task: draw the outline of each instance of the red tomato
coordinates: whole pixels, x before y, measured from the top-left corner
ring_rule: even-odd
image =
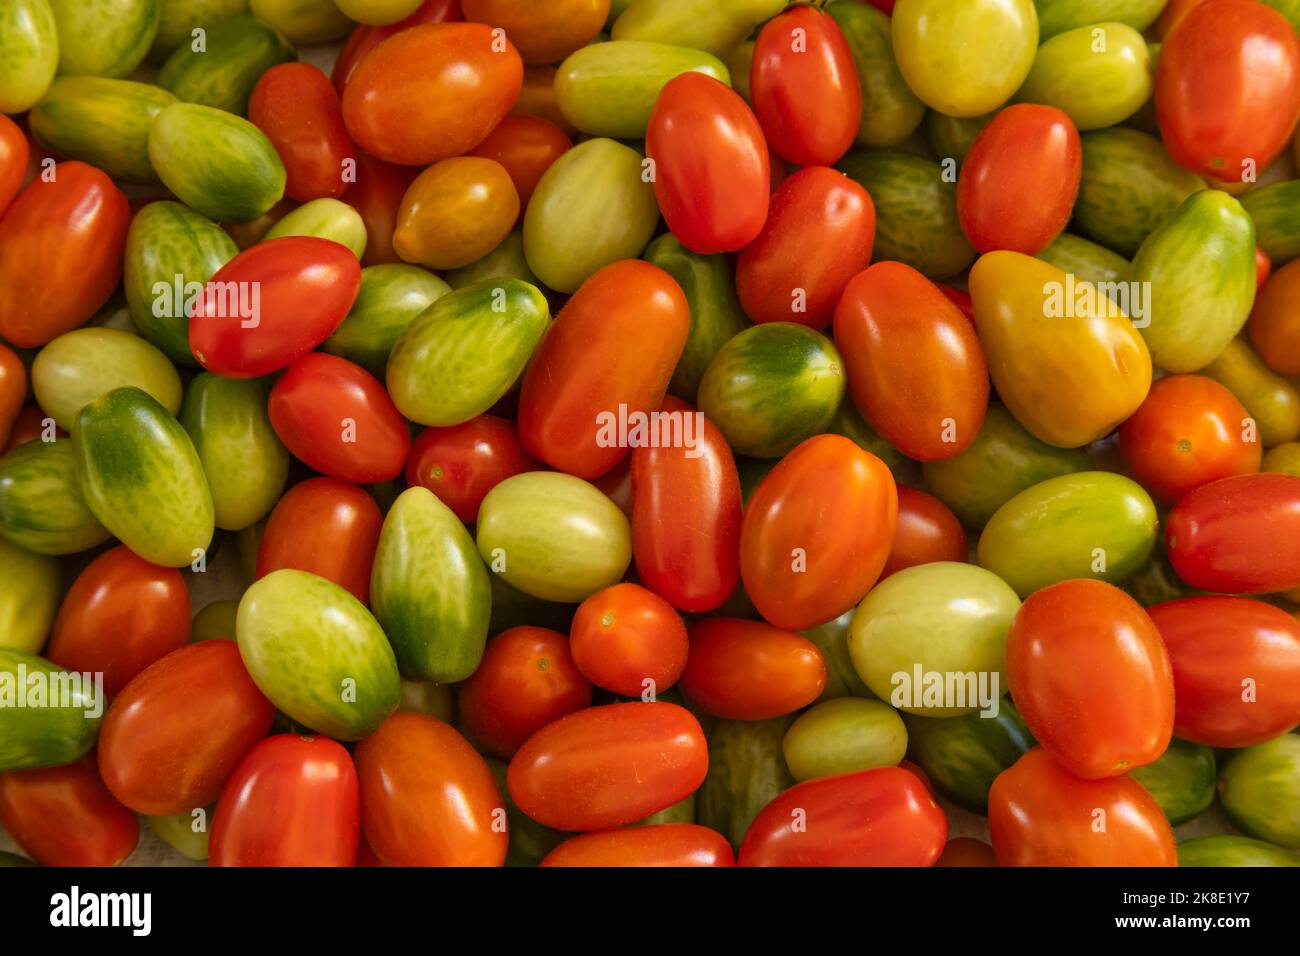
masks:
[[[1193,8],[1205,2],[1205,0],[1169,0],[1155,25],[1156,34],[1162,42],[1169,34],[1186,16]]]
[[[356,861],[360,824],[358,773],[348,752],[339,743],[324,737],[283,734],[267,737],[247,752],[223,787],[214,813],[210,841],[209,865],[249,867],[352,867]]]
[[[992,846],[982,841],[970,838],[956,838],[949,841],[935,865],[939,867],[957,867],[961,868],[978,867],[994,867],[998,866]]]
[[[609,471],[590,482],[609,497],[630,520],[632,516],[632,488],[631,463],[633,455],[625,457]]]
[[[1145,401],[1119,429],[1119,446],[1129,473],[1159,501],[1170,504],[1196,488],[1221,478],[1259,472],[1262,455],[1261,444],[1248,412],[1226,387],[1206,376],[1190,375],[1165,376],[1153,383]]]
[[[507,779],[510,794],[522,813],[547,826],[571,832],[609,829],[631,823],[671,806],[695,791],[703,781],[708,769],[707,743],[697,720],[687,709],[667,702],[632,702],[589,708],[572,713],[546,726],[526,741],[510,762]]]
[[[347,187],[344,177],[344,160],[355,159],[356,149],[343,123],[339,96],[320,68],[309,64],[292,62],[278,65],[263,73],[253,90],[248,105],[248,117],[271,141],[284,163],[287,175],[285,193],[292,199],[303,202],[318,198],[340,196]]]
[[[653,696],[665,691],[677,682],[686,666],[689,647],[685,623],[668,601],[635,583],[621,583],[593,594],[580,604],[575,614],[570,631],[573,659],[581,673],[595,685],[624,697],[642,697],[648,690]]]
[[[6,210],[0,232],[0,337],[20,348],[36,348],[86,322],[108,299],[121,281],[130,210],[128,200],[104,172],[80,162],[62,162],[55,167],[52,182],[40,176],[19,193]]]
[[[314,470],[347,481],[370,484],[389,480],[401,473],[411,447],[409,428],[381,383],[358,365],[333,355],[313,351],[294,361],[270,391],[268,413],[276,433],[292,454]]]
[[[402,202],[406,192],[420,171],[416,168],[399,166],[383,162],[359,151],[357,157],[356,180],[340,198],[355,208],[362,218],[367,231],[367,246],[361,261],[364,266],[391,263],[404,263],[393,248],[393,238]]]
[[[980,429],[988,403],[989,373],[982,347],[971,322],[923,274],[900,262],[879,262],[850,280],[834,313],[834,337],[845,364],[852,401],[873,429],[907,456],[920,461],[935,461],[955,457],[971,445]]]
[[[493,487],[510,476],[537,469],[537,463],[524,451],[513,422],[486,413],[456,426],[426,428],[414,440],[406,465],[406,480],[409,486],[422,486],[433,492],[465,523],[474,524],[482,500]]]
[[[786,179],[773,195],[768,218],[760,235],[739,254],[735,277],[737,292],[744,311],[756,323],[789,321],[821,329],[830,323],[835,307],[849,280],[869,264],[877,225],[875,209],[867,190],[837,171],[823,167],[804,167]]]
[[[885,767],[805,781],[783,792],[760,811],[747,830],[737,858],[741,866],[827,867],[921,867],[934,865],[945,846],[948,828],[946,816],[916,775],[897,767]]]
[[[593,692],[591,684],[576,665],[567,635],[542,627],[522,626],[505,630],[487,643],[479,668],[459,685],[458,712],[467,734],[488,754],[509,760],[527,738],[551,722],[591,704]]]
[[[1287,590],[1300,586],[1300,478],[1285,474],[1265,473],[1221,479],[1198,488],[1181,499],[1166,518],[1166,550],[1177,576],[1195,589],[1228,594],[1259,594]]]
[[[750,71],[751,98],[762,129],[776,153],[798,166],[828,166],[840,159],[853,143],[859,130],[863,106],[861,87],[850,48],[835,19],[809,6],[798,6],[769,20],[757,36]]]
[[[363,488],[332,478],[313,478],[302,482],[287,491],[270,514],[260,543],[255,576],[261,578],[276,570],[290,568],[314,573],[347,589],[364,604],[368,602],[371,572],[383,518],[373,498]]]
[[[28,141],[21,128],[7,116],[0,114],[0,214],[2,214],[21,188],[27,169],[30,150]]]
[[[631,453],[632,545],[639,581],[679,610],[696,613],[715,610],[731,596],[739,579],[739,544],[742,508],[739,478],[733,454],[720,430],[690,406],[672,396],[666,397],[662,409],[696,416],[695,448],[637,448]]]
[[[669,228],[685,247],[702,254],[738,251],[759,236],[768,215],[771,174],[762,127],[743,99],[728,86],[704,74],[688,71],[665,84],[654,106],[646,136],[647,157],[655,164],[653,185],[658,204]]]
[[[22,412],[27,393],[28,382],[26,370],[19,355],[0,342],[0,449],[5,449],[16,424]]]
[[[2,450],[6,452],[27,442],[41,439],[47,433],[57,438],[67,438],[67,433],[55,426],[53,419],[47,417],[44,411],[33,403],[22,406],[9,431],[8,439]],[[24,373],[24,391],[26,378]]]
[[[794,449],[766,475],[751,496],[745,511],[741,534],[741,574],[746,591],[763,618],[778,627],[799,631],[830,621],[856,605],[878,579],[891,550],[897,522],[897,493],[893,476],[881,460],[838,434],[812,437]]]
[[[693,824],[659,824],[633,827],[573,837],[556,847],[538,864],[543,867],[726,867],[735,865],[735,856],[727,839],[713,829]]]
[[[1163,811],[1141,784],[1126,774],[1095,780],[1085,780],[1070,774],[1041,747],[1034,747],[994,780],[989,795],[989,828],[998,866],[1069,866],[1168,867],[1178,865],[1173,835]]]
[[[211,277],[189,321],[189,340],[196,359],[209,371],[231,378],[259,377],[282,369],[327,339],[347,315],[360,289],[361,267],[355,255],[344,245],[316,237],[290,236],[261,242],[236,256]]]
[[[112,698],[140,672],[189,641],[191,622],[191,601],[179,570],[153,565],[123,546],[118,546],[100,555],[81,572],[59,607],[46,657],[61,667],[75,672],[103,672],[105,693]]]
[[[424,714],[397,712],[355,747],[361,782],[363,822],[366,839],[380,860],[390,866],[502,866],[508,844],[503,801],[486,762],[459,733],[442,721]]]
[[[882,578],[910,567],[933,562],[965,562],[969,554],[965,532],[960,522],[949,508],[935,497],[912,487],[899,485],[897,489],[898,499],[898,517],[893,544],[881,575]]]
[[[1115,586],[1092,579],[1075,579],[1042,588],[1025,600],[1013,622],[1006,646],[1006,667],[1009,690],[1023,719],[1039,743],[1075,775],[1088,779],[1116,776],[1157,760],[1168,747],[1174,724],[1174,685],[1170,661],[1157,628],[1139,604]]]
[[[682,691],[705,712],[729,720],[763,720],[787,714],[811,704],[821,693],[827,681],[826,663],[819,649],[800,634],[755,621],[723,618],[708,618],[694,622],[690,630],[689,656],[681,681]]]
[[[659,409],[690,328],[689,304],[677,283],[663,270],[642,260],[622,260],[606,266],[587,279],[567,302],[534,353],[524,376],[519,407],[519,433],[526,451],[559,470],[587,479],[603,475],[630,451],[608,420],[632,422],[631,415],[646,416]]]
[[[974,322],[974,314],[973,303],[968,292],[945,284],[940,284],[936,286],[970,321]]]
[[[1155,73],[1155,100],[1157,120],[1165,146],[1174,160],[1196,173],[1225,182],[1242,182],[1247,172],[1266,169],[1286,147],[1300,117],[1300,37],[1282,13],[1254,0],[1209,0],[1188,12],[1162,45]]]
[[[1027,103],[1010,106],[998,113],[977,136],[963,163],[957,189],[957,213],[962,230],[978,251],[1009,250],[1036,256],[1066,227],[1081,182],[1082,150],[1079,134],[1069,116],[1057,107]]]
[[[348,131],[360,147],[384,161],[408,165],[427,165],[468,152],[484,140],[508,113],[518,97],[523,79],[523,64],[515,47],[497,30],[478,23],[440,23],[415,26],[383,40],[361,60],[346,85],[341,105]]]
[[[135,815],[116,801],[101,781],[92,757],[88,756],[68,765],[43,769],[15,771],[0,774],[0,820],[10,835],[33,860],[45,866],[72,867],[105,867],[118,865],[131,855],[138,843],[139,829]]]
[[[868,2],[885,13],[892,15],[896,0],[868,0]]]
[[[512,115],[506,117],[469,155],[491,159],[501,164],[510,176],[518,195],[521,216],[538,182],[554,162],[573,145],[568,135],[553,123],[539,117]]]
[[[601,31],[610,15],[610,0],[547,0],[543,2],[520,2],[516,0],[461,0],[466,19],[502,28],[517,46],[525,64],[544,64],[560,60],[592,40]]]
[[[359,25],[353,30],[336,61],[330,77],[340,97],[359,63],[374,47],[387,38],[412,27],[424,24],[463,20],[458,0],[424,0],[420,7],[407,17],[395,23],[382,26]]]
[[[1256,277],[1257,291],[1261,288],[1268,279],[1272,272],[1272,263],[1271,259],[1265,251],[1257,245],[1255,252],[1256,264]]]
[[[1175,690],[1175,734],[1182,738],[1219,748],[1246,747],[1274,738],[1300,724],[1300,622],[1281,609],[1261,601],[1225,596],[1199,596],[1162,603],[1148,609],[1166,645],[1172,665]]]
[[[101,728],[98,752],[99,772],[112,794],[130,809],[152,816],[171,816],[207,806],[217,799],[226,780],[242,758],[269,731],[276,709],[259,691],[246,671],[235,641],[217,639],[194,644],[170,653],[138,675],[111,704]]]

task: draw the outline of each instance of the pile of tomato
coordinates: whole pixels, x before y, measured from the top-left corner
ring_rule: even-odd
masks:
[[[1300,0],[0,0],[0,823],[19,850],[1,864],[115,865],[134,853],[145,825],[184,856],[218,865],[1300,866],[1300,84]]]

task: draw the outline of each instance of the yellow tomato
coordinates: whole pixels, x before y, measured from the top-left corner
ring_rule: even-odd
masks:
[[[438,270],[456,269],[469,264],[490,252],[506,237],[518,217],[520,206],[518,194],[508,173],[501,164],[491,159],[465,156],[443,160],[423,171],[412,183],[403,197],[393,237],[393,247],[403,260]]]

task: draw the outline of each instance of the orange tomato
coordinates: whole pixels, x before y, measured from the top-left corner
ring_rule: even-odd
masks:
[[[666,600],[636,583],[621,583],[597,592],[582,602],[575,613],[570,632],[573,659],[584,676],[597,686],[624,697],[640,697],[648,690],[657,695],[677,683],[686,665],[689,646],[686,627],[679,614]]]
[[[469,155],[493,160],[501,164],[510,176],[517,193],[520,207],[525,208],[539,180],[546,171],[573,144],[564,130],[548,120],[534,116],[512,115],[506,117]]]
[[[906,568],[937,561],[966,562],[969,553],[965,531],[960,522],[950,509],[938,499],[920,490],[900,484],[897,488],[898,498],[898,519],[892,547],[881,575],[881,579]]]
[[[0,215],[19,191],[27,171],[30,149],[28,141],[22,130],[10,117],[0,114]]]
[[[560,110],[555,90],[556,67],[548,65],[534,65],[525,68],[522,84],[516,103],[511,110],[511,114],[533,116],[547,120],[558,127],[568,135],[573,136],[577,131]]]
[[[1249,339],[1256,352],[1269,367],[1280,374],[1293,376],[1300,375],[1300,260],[1295,260],[1273,273],[1261,287],[1247,325]]]
[[[763,720],[788,714],[812,703],[823,692],[827,678],[826,663],[819,649],[800,634],[755,621],[723,618],[709,618],[697,621],[690,629],[690,652],[680,686],[687,696],[706,712],[729,720]]]
[[[479,157],[465,156],[442,160],[426,169],[413,181],[403,197],[393,236],[394,250],[405,261],[440,270],[460,268],[486,255],[503,240],[519,217],[520,199],[508,171],[495,160]]]
[[[558,61],[588,43],[600,32],[609,16],[611,0],[460,0],[465,19],[502,28],[517,48],[525,64],[543,64]]]
[[[735,856],[726,838],[714,830],[696,824],[659,824],[633,827],[599,833],[589,833],[569,839],[550,852],[539,865],[543,867],[702,867],[735,866]]]
[[[394,249],[393,238],[400,208],[407,191],[418,175],[417,169],[387,163],[359,151],[357,158],[356,180],[340,197],[342,201],[352,206],[361,216],[367,231],[367,245],[361,261],[363,266],[402,262],[401,258]]]

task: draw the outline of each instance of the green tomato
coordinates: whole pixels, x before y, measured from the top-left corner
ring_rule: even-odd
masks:
[[[448,283],[422,268],[404,264],[381,264],[363,268],[360,291],[346,318],[321,347],[324,351],[343,357],[360,365],[380,380],[384,379],[389,356],[394,345],[413,320],[437,300],[452,290]]]
[[[1050,105],[1063,110],[1080,130],[1100,129],[1117,124],[1137,112],[1151,97],[1153,90],[1153,69],[1147,45],[1140,33],[1123,23],[1103,22],[1065,32],[1045,42],[1039,49],[1028,77],[1016,96],[1017,101]]]
[[[1219,798],[1226,815],[1235,827],[1250,836],[1293,850],[1300,848],[1300,735],[1284,734],[1269,741],[1236,751],[1220,772],[1218,784]]]
[[[291,719],[315,731],[344,741],[357,740],[373,732],[397,707],[401,685],[393,650],[375,618],[352,594],[332,582],[304,571],[284,569],[272,572],[251,585],[241,599],[237,619],[237,642],[250,676],[265,696]]]
[[[897,473],[908,460],[896,449],[871,429],[849,397],[842,401],[827,429],[832,433],[842,435],[880,459],[891,471]]]
[[[395,23],[411,15],[421,6],[423,0],[335,0],[336,5],[345,16],[359,23],[375,26],[382,26]]]
[[[59,53],[56,21],[49,0],[0,0],[0,113],[17,114],[27,111],[45,95],[54,79],[58,67]]]
[[[926,773],[942,794],[963,808],[986,816],[989,791],[993,781],[1035,745],[1035,740],[1009,699],[1000,702],[997,715],[988,718],[976,712],[958,717],[936,718],[905,715],[909,755]]]
[[[0,536],[25,549],[43,555],[72,554],[92,548],[109,539],[110,533],[97,519],[88,505],[78,480],[76,455],[68,438],[55,441],[32,441],[17,447],[0,457]]]
[[[1118,21],[1138,31],[1144,30],[1154,22],[1165,7],[1167,0],[1035,0],[1039,21],[1040,34],[1044,40],[1072,29],[1106,21]]]
[[[724,63],[729,72],[733,89],[748,103],[752,104],[750,84],[750,75],[756,44],[755,40],[746,40],[736,45],[730,53],[725,56]]]
[[[692,793],[676,803],[664,809],[631,824],[633,826],[646,826],[673,823],[695,823],[697,799],[696,794]]]
[[[102,674],[97,685],[89,673],[68,674],[44,658],[11,648],[0,647],[0,772],[61,766],[71,763],[90,751],[96,739],[106,704],[102,690]]]
[[[850,625],[849,650],[857,673],[877,697],[908,713],[934,717],[949,717],[996,708],[1006,689],[1005,646],[1011,623],[1021,604],[1014,591],[994,573],[973,565],[950,562],[935,562],[898,571],[875,586],[859,605]]]
[[[0,868],[17,867],[34,867],[38,865],[34,862],[17,854],[4,851],[0,851]]]
[[[863,112],[857,139],[859,145],[872,147],[889,147],[901,145],[919,127],[926,112],[926,106],[906,84],[894,56],[890,17],[875,8],[854,0],[839,0],[826,7],[826,11],[840,27],[854,60],[864,104],[870,104]]]
[[[1160,806],[1171,826],[1178,826],[1193,819],[1210,807],[1214,800],[1216,783],[1216,768],[1214,754],[1209,747],[1174,738],[1162,756],[1154,762],[1129,772],[1129,776],[1138,781],[1152,796]]]
[[[484,499],[477,519],[477,548],[490,569],[515,588],[543,600],[573,604],[621,580],[631,561],[631,538],[629,521],[616,504],[590,483],[563,473],[538,471],[512,476],[494,487]]]
[[[207,605],[194,615],[190,635],[190,643],[196,643],[207,640],[218,639],[234,640],[236,635],[236,622],[239,601],[235,600],[218,600]]]
[[[161,0],[49,0],[58,28],[59,74],[86,74],[110,77],[120,77],[129,74],[144,58],[154,41],[159,24]]]
[[[635,40],[673,44],[724,56],[749,35],[758,25],[780,13],[787,5],[787,0],[633,0],[613,23],[611,33],[614,41]]]
[[[150,62],[161,62],[181,44],[191,45],[196,42],[195,30],[202,30],[206,43],[206,31],[227,19],[240,14],[247,13],[249,0],[163,0],[157,34],[148,55]]]
[[[1300,867],[1300,855],[1262,841],[1236,835],[1222,834],[1181,841],[1177,846],[1179,867]]]
[[[904,757],[907,747],[907,732],[902,719],[894,708],[880,701],[844,696],[817,704],[797,718],[783,737],[783,752],[792,776],[798,781],[887,766],[896,766]]]
[[[924,122],[924,132],[926,140],[934,153],[941,161],[951,158],[960,166],[979,134],[992,119],[995,113],[988,113],[974,117],[952,117],[934,110],[928,110]]]
[[[1067,233],[1062,233],[1035,257],[1068,273],[1074,274],[1078,279],[1100,285],[1130,281],[1132,265],[1127,259],[1092,241]]]
[[[469,265],[446,272],[444,278],[451,289],[460,289],[492,278],[514,278],[536,286],[541,284],[528,266],[524,252],[522,228],[515,228],[492,251]]]
[[[42,649],[50,632],[61,597],[59,562],[51,556],[36,554],[0,536],[0,580],[5,584],[0,590],[0,646],[35,654]]]
[[[333,0],[250,0],[251,13],[286,37],[292,44],[303,45],[326,43],[343,39],[356,25],[341,11]]]
[[[492,600],[489,633],[494,635],[514,627],[525,625],[546,627],[566,633],[570,630],[576,607],[576,603],[559,603],[541,599],[525,593],[507,583],[500,574],[490,574]]]
[[[734,846],[739,846],[756,815],[781,792],[796,783],[787,767],[782,748],[783,739],[792,719],[790,715],[763,721],[741,721],[719,720],[708,731],[708,771],[697,797],[697,822],[722,834]]]
[[[1275,268],[1300,256],[1300,180],[1287,180],[1250,190],[1242,198],[1241,203],[1253,220],[1257,231],[1259,245],[1270,257]]]
[[[263,241],[288,236],[305,236],[325,239],[346,246],[360,259],[364,254],[367,242],[366,227],[359,213],[351,206],[333,198],[319,198],[308,202],[292,210],[274,224],[264,237]]]
[[[451,685],[435,683],[427,680],[402,679],[401,684],[400,697],[398,710],[402,711],[426,714],[448,723],[452,721],[454,710],[454,700]]]
[[[246,114],[249,97],[260,76],[272,67],[295,59],[295,52],[286,40],[256,17],[244,15],[224,20],[208,29],[203,44],[185,44],[176,49],[163,65],[158,77],[159,85],[173,93],[179,100],[224,110],[242,116]]]
[[[506,762],[490,757],[485,759],[492,773],[506,811],[509,842],[505,865],[509,867],[535,867],[552,850],[571,835],[548,827],[535,821],[520,811],[510,795],[507,780],[508,766]]]
[[[207,860],[209,853],[209,825],[214,808],[195,808],[191,811],[167,817],[145,817],[146,824],[157,836],[187,859],[197,862]]]
[[[854,608],[834,620],[802,632],[803,636],[816,645],[821,652],[826,664],[827,676],[826,684],[818,700],[823,701],[847,697],[870,698],[874,696],[862,681],[854,667],[848,647],[848,636]]]

